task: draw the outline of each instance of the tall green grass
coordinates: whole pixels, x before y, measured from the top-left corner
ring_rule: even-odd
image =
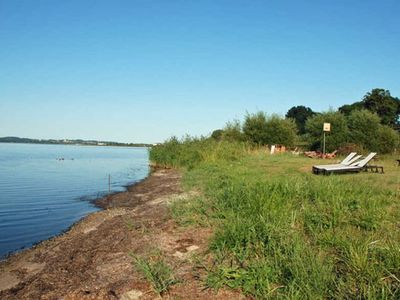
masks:
[[[150,158],[151,162],[159,166],[168,167],[173,167],[178,168],[183,167],[190,169],[204,161],[231,161],[236,160],[245,155],[249,148],[247,144],[238,142],[216,141],[212,139],[202,138],[196,138],[186,137],[180,140],[175,137],[173,137],[160,145],[152,147],[150,153]]]
[[[222,145],[217,149],[215,144],[204,141],[184,144],[186,148],[182,153],[198,152],[202,158],[188,164],[178,158],[179,163],[174,166],[189,167],[183,179],[187,188],[202,189],[202,195],[189,200],[174,204],[172,211],[181,224],[192,224],[200,226],[212,226],[216,230],[209,246],[213,257],[213,263],[209,265],[205,284],[211,288],[229,287],[242,290],[246,294],[262,299],[328,299],[400,299],[400,177],[397,169],[392,164],[393,158],[389,157],[382,161],[386,169],[386,174],[363,174],[332,176],[317,176],[310,173],[312,161],[306,158],[283,155],[270,156],[263,151],[243,151],[241,145],[231,144]],[[215,151],[232,153],[236,146],[240,155],[230,156],[219,153],[215,156]]]

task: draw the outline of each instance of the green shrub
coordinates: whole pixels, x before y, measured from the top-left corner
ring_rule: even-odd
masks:
[[[296,137],[296,131],[297,131],[295,122],[291,119],[286,119],[282,118],[277,115],[273,115],[268,118],[264,112],[258,112],[254,114],[246,114],[243,126],[243,132],[246,140],[252,143],[259,145],[266,145],[281,144],[287,146],[291,146],[294,144]]]
[[[399,147],[400,139],[399,133],[394,130],[388,126],[382,125],[378,128],[377,137],[378,135],[378,151],[381,153],[392,153]]]
[[[255,144],[263,145],[268,144],[268,139],[269,137],[267,131],[267,118],[266,114],[260,111],[254,114],[246,114],[243,126],[243,132],[246,139],[247,140]]]
[[[365,149],[372,151],[379,151],[378,136],[378,130],[380,126],[380,120],[379,116],[366,110],[354,110],[348,117],[347,119],[349,131],[349,141],[356,144],[361,146]]]
[[[336,150],[346,142],[348,141],[349,133],[347,125],[347,121],[344,115],[338,112],[333,111],[329,111],[324,113],[318,114],[307,119],[306,124],[306,130],[310,146],[314,150],[322,150],[323,130],[323,123],[331,123],[331,131],[326,134],[326,151],[330,152]]]
[[[267,119],[266,129],[266,133],[268,138],[267,141],[269,145],[277,144],[281,144],[287,146],[293,146],[297,137],[296,133],[297,129],[294,120],[290,119],[285,119],[280,117],[276,115],[273,115]]]
[[[241,142],[245,140],[244,135],[242,131],[241,125],[239,120],[235,120],[227,123],[223,130],[222,135],[222,139],[226,141],[237,142]]]

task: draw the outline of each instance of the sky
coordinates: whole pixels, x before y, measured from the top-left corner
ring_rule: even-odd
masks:
[[[74,138],[108,140],[124,142],[160,142],[173,135],[207,135],[234,119],[243,119],[244,114],[259,111],[284,115],[292,106],[305,105],[316,111],[324,111],[357,101],[373,88],[389,89],[393,96],[400,97],[400,0],[369,1],[365,0],[305,1],[191,0],[129,0],[125,1],[57,0],[0,0],[0,136],[13,136],[37,138]]]

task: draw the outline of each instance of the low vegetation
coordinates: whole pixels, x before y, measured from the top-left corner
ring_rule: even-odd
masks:
[[[169,290],[170,287],[179,281],[174,277],[172,270],[168,264],[164,260],[160,253],[156,253],[147,257],[141,257],[132,255],[134,265],[139,272],[142,273],[146,280],[148,280],[152,286],[155,292],[161,295]]]
[[[173,204],[171,212],[181,226],[206,226],[215,229],[209,245],[211,259],[204,260],[208,274],[203,278],[205,286],[216,289],[223,287],[241,290],[244,294],[263,299],[400,299],[400,175],[393,156],[380,157],[379,163],[385,167],[385,174],[362,173],[350,175],[317,176],[311,174],[311,166],[317,161],[289,154],[269,155],[265,148],[252,147],[249,143],[202,138],[198,139],[188,138],[181,140],[174,138],[161,145],[152,148],[150,155],[152,161],[160,165],[178,167],[184,171],[184,184],[187,189],[198,189],[201,193],[190,199]]]

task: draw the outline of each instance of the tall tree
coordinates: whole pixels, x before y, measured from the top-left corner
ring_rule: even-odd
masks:
[[[342,106],[339,109],[340,112],[348,116],[355,110],[367,109],[372,112],[377,114],[381,120],[381,124],[389,126],[393,128],[400,129],[400,99],[396,97],[391,96],[390,92],[387,90],[376,88],[367,93],[363,98],[362,101],[356,102],[352,104]]]
[[[399,125],[400,105],[400,99],[392,96],[388,90],[380,89],[374,89],[365,95],[362,101],[364,107],[369,110],[376,113],[380,116],[382,124],[387,125],[393,127]]]
[[[313,116],[314,114],[315,116],[315,112],[313,112],[311,108],[307,107],[300,105],[302,106],[295,106],[289,109],[285,116],[288,118],[294,119],[295,122],[299,133],[304,135],[305,131],[305,125],[308,118]]]
[[[353,111],[365,109],[362,102],[360,100],[359,102],[355,102],[351,104],[347,104],[340,107],[339,107],[338,111],[344,114],[344,115],[349,116]]]

